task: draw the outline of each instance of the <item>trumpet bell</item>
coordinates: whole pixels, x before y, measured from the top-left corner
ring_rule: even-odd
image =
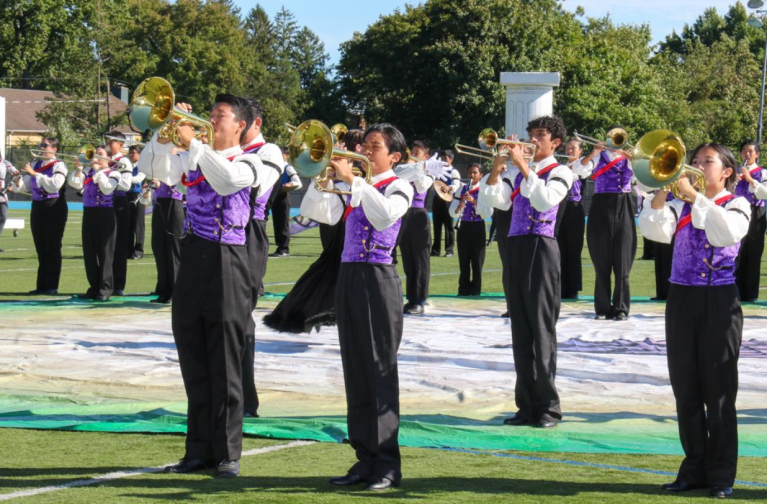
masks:
[[[634,173],[638,181],[648,187],[655,189],[670,186],[677,198],[687,201],[678,191],[676,183],[683,175],[690,174],[694,178],[693,185],[701,192],[705,190],[705,177],[701,170],[685,164],[686,149],[682,139],[670,130],[661,129],[652,131],[644,135],[639,141],[634,148],[632,163]]]
[[[334,139],[334,143],[343,143],[346,135],[348,133],[348,129],[345,125],[341,123],[337,123],[330,128],[331,133]]]
[[[614,128],[607,132],[607,139],[605,143],[610,149],[620,150],[628,145],[628,135],[626,131],[622,128]]]
[[[484,128],[480,133],[478,137],[478,141],[479,147],[483,150],[488,151],[492,151],[497,147],[498,141],[498,134],[494,129],[490,128]]]
[[[130,116],[132,121],[138,129],[156,131],[160,129],[170,118],[174,108],[175,94],[169,82],[161,77],[150,77],[142,82],[135,90],[132,98]]]
[[[299,125],[294,131],[289,143],[289,150],[290,162],[300,176],[311,178],[318,176],[330,162],[333,154],[333,136],[331,132],[322,122],[315,120],[307,120]]]

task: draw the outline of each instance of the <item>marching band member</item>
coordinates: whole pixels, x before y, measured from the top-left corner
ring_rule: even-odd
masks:
[[[559,214],[557,218],[557,239],[560,251],[561,261],[561,299],[578,299],[578,293],[582,288],[582,265],[581,256],[584,242],[585,224],[585,214],[581,203],[582,197],[582,183],[579,177],[574,175],[572,185],[567,197],[559,207]],[[576,139],[570,139],[565,146],[565,151],[568,158],[567,167],[571,169],[578,164],[583,152],[582,142]]]
[[[333,226],[323,223],[319,223],[319,231],[323,252],[338,245],[337,241],[343,242],[343,239],[339,240],[335,236],[344,231],[339,231],[344,225],[342,221]],[[351,129],[346,132],[341,148],[350,152],[357,153],[361,153],[364,130],[360,129]],[[361,169],[360,163],[354,162],[354,166]],[[335,287],[332,291],[335,292]]]
[[[425,201],[428,190],[432,187],[434,179],[423,170],[419,170],[411,182],[409,178],[414,194],[411,206],[403,217],[398,239],[403,267],[406,277],[406,297],[407,301],[404,307],[404,314],[419,315],[424,314],[424,304],[429,294],[431,234],[429,215],[425,208]],[[430,149],[425,142],[419,140],[412,142],[411,155],[424,160],[430,157]],[[400,165],[395,170],[396,175],[401,178],[408,178],[404,173],[411,170],[410,165]]]
[[[767,231],[767,218],[765,214],[765,200],[756,195],[756,188],[767,181],[767,171],[757,164],[760,154],[760,145],[755,141],[745,141],[741,146],[741,157],[743,165],[740,169],[738,182],[735,189],[735,195],[745,197],[751,205],[751,217],[749,230],[741,245],[740,252],[737,263],[736,281],[742,301],[755,302],[759,296],[761,262],[764,248],[765,231]]]
[[[0,153],[0,235],[1,235],[8,217],[7,192],[12,189],[10,185],[6,187],[6,178],[9,174],[13,177],[17,176],[19,172],[8,160],[3,158],[1,151]],[[0,252],[4,252],[4,249],[0,248]]]
[[[302,183],[295,169],[287,161],[287,152],[284,152],[282,158],[283,174],[280,180],[279,186],[274,189],[278,192],[273,199],[272,209],[273,227],[277,249],[271,256],[274,257],[285,257],[289,255],[290,233],[290,199],[289,192],[302,188]]]
[[[115,254],[116,232],[116,219],[113,204],[113,194],[121,182],[121,173],[108,167],[111,163],[104,159],[108,156],[105,145],[97,148],[89,171],[85,173],[81,164],[77,162],[75,171],[71,172],[68,177],[69,185],[83,194],[83,211],[82,234],[83,258],[89,287],[86,293],[78,296],[83,299],[93,299],[99,301],[107,301],[114,291],[113,274],[113,259]]]
[[[269,240],[266,229],[266,206],[274,188],[273,186],[260,186],[256,189],[251,188],[250,195],[251,216],[247,231],[247,244],[251,281],[252,308],[256,307],[258,298],[263,287],[263,278],[266,271],[269,247]],[[240,141],[244,153],[258,155],[264,165],[269,166],[282,174],[284,168],[281,149],[273,143],[266,143],[261,131],[263,113],[260,105],[256,100],[245,98],[248,104],[250,117],[250,127],[243,135]],[[251,315],[249,322],[250,325],[246,331],[246,340],[242,365],[243,401],[245,417],[258,417],[259,402],[255,382],[254,370],[255,334],[255,323]]]
[[[141,149],[140,145],[132,145],[128,151],[128,158],[132,166],[131,185],[129,203],[129,214],[130,220],[129,225],[127,249],[127,257],[134,260],[142,259],[144,251],[145,229],[145,205],[141,197],[142,193],[143,182],[146,176],[138,170],[137,164],[140,157]]]
[[[33,239],[38,258],[38,269],[36,287],[30,294],[57,294],[62,264],[62,256],[61,252],[63,236],[68,216],[68,209],[65,194],[65,187],[67,168],[64,162],[56,158],[60,145],[58,138],[45,137],[38,146],[43,156],[32,165],[28,164],[21,170],[22,175],[17,184],[18,191],[32,194],[32,209],[30,219]]]
[[[637,240],[635,218],[635,209],[631,187],[633,172],[629,154],[624,151],[606,150],[600,147],[595,147],[590,154],[582,158],[581,163],[575,165],[573,173],[582,178],[591,177],[595,182],[595,191],[590,209],[587,228],[587,244],[595,269],[595,283],[594,298],[596,319],[601,320],[607,319],[624,320],[628,317],[630,306],[629,274],[636,254]],[[611,299],[611,274],[615,275],[615,285]],[[620,127],[612,126],[607,131]]]
[[[398,439],[399,417],[399,390],[397,368],[397,353],[403,330],[402,289],[391,255],[401,223],[413,197],[413,189],[407,181],[397,178],[392,169],[402,159],[406,149],[405,139],[395,127],[389,124],[376,124],[365,132],[362,153],[369,158],[372,168],[372,184],[352,175],[350,164],[345,159],[331,161],[336,177],[341,180],[335,188],[352,192],[345,202],[336,194],[320,192],[311,185],[301,204],[301,215],[330,224],[345,220],[345,238],[336,288],[335,305],[346,391],[348,436],[358,459],[345,476],[331,478],[330,483],[336,485],[351,485],[367,483],[366,490],[384,490],[400,484],[402,473]],[[443,171],[442,162],[428,161],[422,164],[437,165],[439,175]],[[324,186],[329,189],[335,187],[329,179]]]
[[[149,302],[164,304],[170,303],[173,297],[180,256],[181,239],[183,235],[184,219],[183,194],[177,189],[177,185],[169,185],[158,180],[152,180],[147,183],[152,187],[147,188],[144,204],[152,204],[149,195],[153,195],[155,203],[153,208],[151,225],[152,229],[151,244],[157,270],[157,280],[155,290],[157,297]]]
[[[210,117],[214,134],[211,147],[195,138],[195,129],[183,121],[176,126],[177,136],[188,151],[173,156],[169,139],[154,137],[142,153],[140,168],[146,175],[172,186],[181,181],[187,188],[187,217],[172,308],[172,326],[188,401],[188,420],[185,455],[179,463],[165,468],[165,472],[186,473],[214,466],[218,477],[238,476],[242,444],[243,398],[241,370],[247,330],[252,326],[251,315],[253,306],[250,271],[246,243],[247,226],[250,220],[250,188],[271,187],[281,174],[279,170],[263,163],[258,155],[244,154],[240,146],[241,135],[250,128],[248,102],[231,95],[217,95]],[[188,112],[192,107],[182,103],[178,107]]]
[[[454,236],[453,219],[449,211],[449,204],[441,198],[435,197],[432,201],[432,214],[434,230],[434,240],[432,245],[431,254],[432,257],[439,257],[440,253],[442,237],[442,230],[445,229],[445,257],[452,257],[454,250]],[[451,193],[455,194],[460,188],[460,174],[452,165],[455,156],[452,150],[447,149],[442,151],[440,157],[443,161],[449,163],[449,170],[439,180],[448,185]]]
[[[123,296],[127,278],[127,265],[129,236],[132,232],[130,228],[130,206],[127,193],[131,189],[133,174],[133,166],[129,159],[121,153],[125,139],[125,135],[117,130],[113,130],[104,135],[107,151],[111,159],[110,168],[121,175],[120,183],[112,196],[112,201],[116,219],[116,238],[113,263],[114,295]]]
[[[458,254],[460,273],[458,291],[458,296],[477,296],[481,295],[482,279],[482,269],[485,257],[486,241],[486,230],[485,219],[490,218],[493,212],[492,208],[479,203],[480,180],[483,174],[481,164],[472,164],[468,170],[469,184],[463,185],[450,207],[450,214],[460,220],[457,235]]]
[[[659,191],[652,200],[647,200],[639,220],[641,232],[651,239],[663,243],[674,241],[671,281],[666,308],[666,330],[668,366],[677,409],[680,438],[685,454],[675,482],[663,485],[664,491],[679,492],[709,486],[711,497],[730,497],[735,479],[738,452],[736,398],[738,387],[738,359],[742,336],[743,319],[735,277],[735,265],[741,240],[748,232],[752,208],[747,199],[729,193],[735,182],[737,166],[733,154],[721,144],[707,143],[694,150],[692,165],[705,172],[705,194],[698,194],[686,176],[678,181],[678,191],[693,203],[677,200],[667,201],[667,192]]]
[[[502,174],[510,183],[499,180],[508,157],[496,157],[490,174],[480,182],[480,204],[508,210],[514,204],[506,260],[507,284],[507,304],[510,310],[514,360],[516,374],[515,397],[518,413],[504,421],[505,425],[532,425],[544,428],[555,427],[562,417],[559,398],[555,384],[557,343],[556,328],[561,302],[559,247],[555,238],[556,218],[559,205],[570,190],[573,176],[571,170],[557,162],[554,153],[565,137],[566,131],[561,119],[551,116],[544,116],[529,122],[527,129],[530,140],[537,148],[531,164],[523,156],[525,150],[522,145],[513,145],[508,148],[513,167]]]

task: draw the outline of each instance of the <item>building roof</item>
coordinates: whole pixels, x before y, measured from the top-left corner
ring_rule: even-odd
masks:
[[[37,119],[37,113],[43,110],[47,105],[48,101],[56,99],[54,93],[49,91],[4,88],[0,88],[0,97],[6,98],[6,130],[15,133],[43,133],[48,129],[42,122]],[[109,96],[110,109],[113,116],[123,113],[128,106],[117,97]],[[129,126],[124,125],[115,128],[126,133],[133,133]]]

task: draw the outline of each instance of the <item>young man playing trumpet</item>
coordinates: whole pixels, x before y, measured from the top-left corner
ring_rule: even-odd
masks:
[[[555,427],[562,417],[559,398],[555,384],[557,347],[556,328],[561,303],[560,272],[560,254],[555,235],[558,207],[570,190],[573,177],[570,169],[559,164],[553,155],[567,134],[560,118],[545,116],[530,121],[527,128],[530,141],[536,148],[533,160],[525,159],[526,147],[519,144],[510,145],[505,151],[509,157],[501,155],[495,159],[490,174],[480,182],[479,204],[507,210],[513,202],[514,207],[509,234],[506,263],[507,285],[507,304],[510,310],[514,361],[516,373],[515,398],[518,412],[504,421],[505,425],[532,425],[543,428]],[[510,159],[513,166],[504,173],[503,168]]]
[[[120,182],[112,195],[112,199],[116,222],[116,239],[113,263],[114,294],[119,296],[123,295],[127,280],[128,242],[130,231],[130,204],[127,194],[131,189],[133,174],[133,164],[122,152],[125,140],[125,135],[117,130],[113,130],[104,135],[107,152],[112,160],[109,164],[109,168],[120,173]]]
[[[187,217],[172,308],[172,326],[188,401],[186,453],[179,463],[166,467],[166,472],[185,473],[216,466],[217,477],[233,477],[238,475],[242,441],[243,398],[241,369],[247,329],[251,327],[252,299],[251,280],[246,243],[247,227],[251,218],[250,203],[250,188],[271,187],[281,174],[272,167],[264,164],[258,155],[244,154],[240,146],[241,135],[250,127],[248,103],[232,95],[218,95],[209,119],[214,133],[211,146],[195,138],[196,132],[187,121],[176,126],[178,139],[189,151],[173,156],[171,140],[155,136],[142,154],[139,167],[147,176],[172,186],[181,181],[187,188]],[[188,104],[178,104],[186,112],[192,111]]]

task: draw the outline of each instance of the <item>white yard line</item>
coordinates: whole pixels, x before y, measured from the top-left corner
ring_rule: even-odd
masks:
[[[62,484],[31,489],[5,494],[0,494],[0,501],[5,501],[21,497],[25,497],[49,493],[65,489],[105,483],[111,481],[137,475],[162,472],[164,467],[176,462],[172,462],[158,466],[122,471],[113,472],[87,479],[77,480]],[[314,444],[314,442],[308,441],[295,441],[286,444],[254,449],[243,452],[242,457],[257,455],[307,445]]]

